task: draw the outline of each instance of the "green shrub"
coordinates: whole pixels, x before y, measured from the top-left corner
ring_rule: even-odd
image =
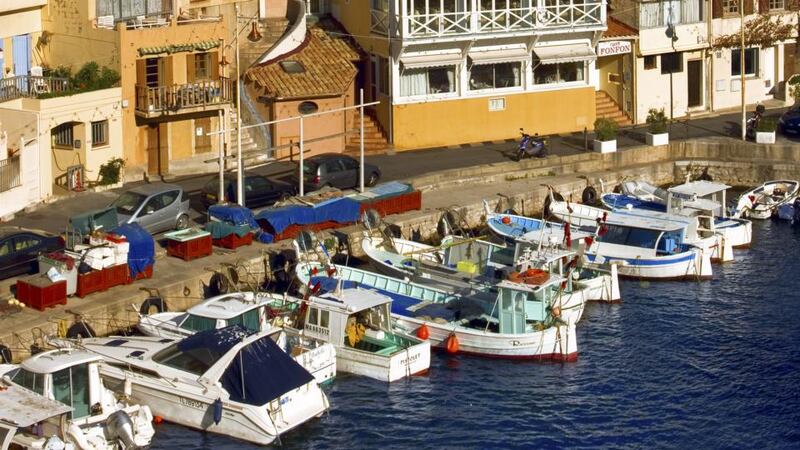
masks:
[[[49,71],[48,76],[56,78],[68,78],[68,89],[64,91],[59,91],[39,94],[38,98],[42,99],[74,95],[80,93],[110,88],[117,86],[120,80],[120,74],[116,71],[107,67],[100,67],[96,62],[92,61],[85,64],[73,75],[71,67],[61,66],[57,67]]]
[[[106,163],[101,165],[99,171],[99,185],[109,185],[118,183],[120,180],[121,169],[125,166],[125,161],[120,158],[112,158]]]
[[[775,132],[777,128],[778,123],[776,118],[772,117],[762,117],[758,122],[756,127],[756,131],[761,132]]]
[[[800,74],[795,74],[788,80],[789,88],[790,86],[789,93],[795,101],[800,101]]]
[[[616,140],[618,128],[617,123],[609,119],[603,118],[597,118],[594,123],[594,128],[596,139],[600,141],[607,141]]]
[[[646,117],[646,122],[648,126],[648,131],[652,134],[662,134],[667,132],[667,119],[664,112],[663,107],[659,110],[652,108],[649,109],[647,119]]]

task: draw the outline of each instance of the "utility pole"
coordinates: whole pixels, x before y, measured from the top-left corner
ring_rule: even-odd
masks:
[[[739,10],[740,8],[740,65],[741,97],[741,131],[741,139],[746,142],[746,121],[747,123],[746,116],[745,75],[745,32],[744,28],[745,24],[744,3],[746,1],[752,1],[750,0],[740,0]]]
[[[244,206],[244,195],[243,190],[244,176],[241,141],[242,137],[241,132],[242,123],[241,114],[241,88],[240,83],[241,79],[240,68],[239,31],[238,27],[239,9],[239,4],[235,3],[236,29],[236,46],[235,50],[236,70],[237,75],[236,82],[236,86],[237,90],[236,95],[237,123],[237,201],[239,205]]]

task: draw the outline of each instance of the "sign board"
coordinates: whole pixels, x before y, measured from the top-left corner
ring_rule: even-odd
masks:
[[[608,41],[606,42],[601,42],[597,44],[597,55],[598,57],[630,53],[632,50],[632,45],[630,41]]]

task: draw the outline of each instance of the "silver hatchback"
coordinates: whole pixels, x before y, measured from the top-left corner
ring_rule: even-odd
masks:
[[[110,206],[116,209],[120,225],[128,223],[137,223],[152,234],[175,229],[183,229],[188,227],[190,223],[189,213],[190,205],[189,198],[181,186],[162,183],[152,183],[136,187],[121,194]]]

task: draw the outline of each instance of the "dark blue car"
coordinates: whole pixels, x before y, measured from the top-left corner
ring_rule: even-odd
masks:
[[[800,136],[800,104],[793,106],[781,116],[778,127],[781,133],[788,136]]]
[[[19,275],[38,272],[38,254],[47,253],[64,250],[64,241],[61,237],[45,232],[19,228],[2,227],[0,231],[0,279],[4,279]]]

